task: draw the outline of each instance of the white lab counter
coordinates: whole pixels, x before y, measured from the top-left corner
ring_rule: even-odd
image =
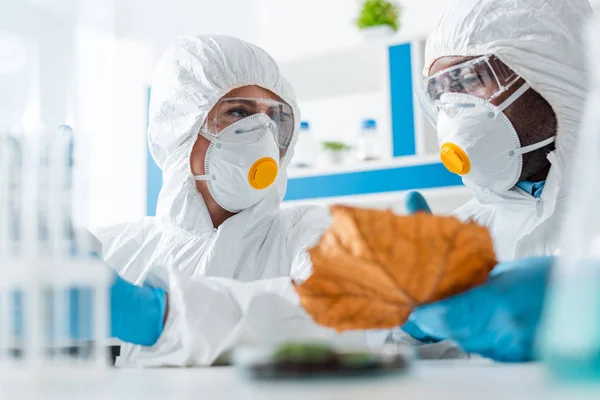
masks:
[[[587,399],[600,399],[600,388],[566,388],[555,385],[545,374],[539,364],[526,364],[518,365],[496,364],[484,360],[458,361],[424,361],[416,363],[410,372],[405,375],[370,379],[291,381],[275,383],[250,381],[232,367],[187,369],[111,369],[95,377],[83,373],[55,376],[49,375],[44,378],[42,383],[23,379],[10,379],[3,373],[0,377],[0,398],[25,400],[34,399],[86,400],[91,399],[164,400],[205,399],[316,400],[325,399],[414,400],[523,399],[566,399],[570,400]]]

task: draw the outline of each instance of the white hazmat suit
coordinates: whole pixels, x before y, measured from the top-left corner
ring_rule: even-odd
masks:
[[[159,62],[153,80],[148,137],[152,156],[163,172],[163,186],[159,197],[156,217],[92,231],[102,244],[104,260],[127,280],[139,284],[147,281],[166,288],[169,294],[169,313],[162,336],[154,346],[146,347],[124,344],[117,363],[147,366],[170,365],[177,366],[210,365],[223,353],[240,342],[263,341],[276,330],[278,337],[323,337],[329,333],[315,325],[299,306],[290,278],[303,279],[310,275],[311,265],[305,249],[316,242],[330,222],[326,210],[314,207],[280,209],[287,182],[286,169],[293,155],[300,117],[293,90],[273,59],[262,49],[237,39],[225,36],[185,36],[176,40]],[[226,220],[218,229],[214,227],[190,169],[190,154],[204,120],[220,98],[232,90],[246,85],[256,85],[274,92],[292,107],[295,119],[294,138],[282,164],[279,175],[266,196],[254,206]]]
[[[428,77],[430,68],[437,59],[447,56],[476,56],[494,54],[520,76],[551,105],[556,115],[558,125],[555,151],[548,155],[551,166],[542,195],[539,200],[517,188],[504,192],[496,192],[469,184],[475,198],[454,212],[461,219],[471,218],[490,229],[499,259],[503,261],[523,257],[555,254],[559,248],[559,228],[564,213],[569,186],[567,168],[571,165],[587,88],[584,50],[582,38],[584,22],[594,14],[587,0],[457,0],[449,4],[433,28],[426,45],[424,74]]]

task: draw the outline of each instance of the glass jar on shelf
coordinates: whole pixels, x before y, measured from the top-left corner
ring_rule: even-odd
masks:
[[[356,154],[359,161],[373,161],[381,159],[380,141],[381,139],[378,132],[376,119],[364,119],[361,124],[361,129],[357,139]]]
[[[311,168],[316,166],[316,156],[317,152],[316,143],[313,132],[311,132],[309,122],[303,120],[300,125],[299,137],[295,147],[293,160],[291,165],[296,168]]]

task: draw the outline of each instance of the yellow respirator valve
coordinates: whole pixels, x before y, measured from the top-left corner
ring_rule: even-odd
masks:
[[[469,158],[463,149],[453,143],[446,143],[441,146],[440,157],[442,162],[447,169],[451,172],[456,174],[463,175],[470,173],[470,162]]]
[[[266,157],[258,160],[252,165],[249,172],[248,179],[250,186],[258,190],[262,190],[267,188],[273,184],[278,174],[278,163],[272,158]]]

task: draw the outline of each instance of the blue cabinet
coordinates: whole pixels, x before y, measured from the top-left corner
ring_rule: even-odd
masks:
[[[316,176],[293,178],[289,180],[285,200],[302,200],[317,199],[333,197],[363,195],[370,195],[411,190],[437,188],[462,185],[461,180],[459,176],[449,173],[441,163],[430,163],[421,165],[397,166],[380,169]]]
[[[414,117],[411,47],[411,43],[388,47],[389,56],[390,104],[392,124],[393,150],[393,157],[407,156],[416,154],[416,135]]]

